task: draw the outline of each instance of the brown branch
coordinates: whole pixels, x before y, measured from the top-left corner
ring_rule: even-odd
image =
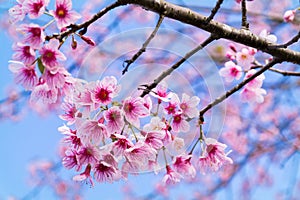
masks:
[[[230,96],[246,85],[248,83],[276,64],[282,62],[282,60],[276,58],[274,59],[262,68],[250,77],[249,78],[244,80],[233,88],[229,90],[224,94],[214,100],[201,110],[200,110],[199,114],[199,118],[200,122],[204,122],[204,117],[203,117],[206,112],[218,104],[222,102]]]
[[[69,29],[61,33],[48,36],[45,37],[45,40],[48,41],[55,38],[61,41],[66,37],[73,33],[74,33],[79,30],[80,30],[84,31],[81,33],[84,34],[87,30],[88,27],[93,23],[99,19],[107,13],[115,8],[126,4],[121,1],[117,1],[104,8],[97,13],[90,19],[81,24],[77,25],[78,24],[72,24],[68,27]]]
[[[150,85],[141,85],[145,87],[143,90],[143,92],[140,97],[144,97],[146,95],[153,89],[165,78],[169,75],[175,70],[183,63],[193,55],[210,43],[216,39],[217,39],[215,36],[211,35],[211,36],[207,38],[204,42],[190,51],[191,52],[186,53],[184,57],[182,58],[171,67],[165,71],[160,74]]]
[[[234,28],[222,23],[212,20],[208,23],[205,23],[207,18],[204,16],[187,8],[182,7],[168,2],[164,0],[156,1],[158,0],[119,0],[125,4],[133,4],[138,5],[146,9],[160,14],[164,14],[166,17],[174,19],[183,23],[192,25],[199,28],[211,33],[216,34],[220,38],[222,38],[252,47],[267,53],[282,60],[289,62],[300,64],[300,53],[295,51],[283,48],[271,48],[275,44],[270,43],[266,40],[254,34],[248,30]]]
[[[241,25],[243,29],[244,28],[248,30],[249,28],[249,23],[247,21],[247,11],[246,4],[246,0],[242,0],[241,4],[242,12],[242,21]]]
[[[300,72],[288,71],[278,69],[274,68],[269,68],[271,69],[267,69],[270,71],[281,74],[284,76],[300,76]],[[264,66],[260,65],[256,65],[256,66],[250,68],[253,69],[261,68]]]
[[[220,7],[223,2],[223,0],[218,0],[215,6],[211,11],[211,13],[209,17],[207,18],[206,23],[209,23],[214,17],[220,8]]]
[[[291,45],[297,42],[298,42],[298,41],[300,38],[300,30],[297,35],[295,35],[292,39],[285,43],[280,45],[278,45],[272,46],[275,48],[286,48]]]
[[[124,61],[124,63],[127,63],[122,72],[122,76],[123,75],[127,72],[130,65],[137,60],[139,56],[141,56],[146,50],[146,49],[150,42],[155,36],[164,18],[164,17],[165,16],[161,15],[160,14],[159,19],[157,23],[155,28],[151,34],[143,44],[140,50],[129,60]]]

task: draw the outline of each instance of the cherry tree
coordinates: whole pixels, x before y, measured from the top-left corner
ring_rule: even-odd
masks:
[[[144,196],[133,186],[125,185],[124,197],[149,199],[173,197],[171,192],[183,185],[187,192],[174,194],[197,199],[221,198],[233,186],[233,194],[242,195],[246,199],[255,197],[258,186],[276,188],[280,183],[275,170],[288,163],[291,158],[297,158],[299,142],[299,75],[300,54],[297,46],[299,38],[298,2],[291,1],[241,0],[201,2],[153,0],[127,0],[105,1],[94,0],[81,3],[70,0],[17,0],[8,10],[8,20],[2,20],[2,27],[7,29],[14,43],[12,47],[13,55],[7,65],[20,89],[9,94],[0,104],[1,119],[18,119],[19,114],[27,107],[42,115],[55,112],[62,121],[60,125],[54,126],[52,132],[62,135],[59,142],[59,163],[38,162],[33,164],[31,173],[37,180],[36,190],[43,185],[48,185],[56,191],[56,197],[80,199],[80,190],[106,183],[132,182],[134,176],[143,176],[148,172],[156,183]],[[295,198],[299,183],[296,169],[291,184],[270,194],[272,198]],[[72,181],[63,181],[56,172],[59,168],[72,174]],[[72,4],[77,5],[82,9],[74,9]],[[85,182],[89,187],[79,184]]]

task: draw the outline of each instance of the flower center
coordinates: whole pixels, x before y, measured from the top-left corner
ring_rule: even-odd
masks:
[[[59,7],[58,7],[56,11],[56,15],[60,18],[64,18],[66,16],[67,12],[65,8],[61,6]]]
[[[40,10],[43,6],[43,3],[41,2],[37,3],[34,3],[33,5],[33,9],[34,13],[38,14]]]
[[[99,90],[96,96],[100,101],[107,101],[109,98],[109,91],[106,90],[102,88],[101,87],[100,92]]]
[[[177,115],[175,116],[174,117],[174,121],[175,123],[179,123],[181,120],[181,115]]]
[[[30,28],[32,29],[28,32],[31,32],[34,38],[35,37],[40,37],[41,33],[41,29],[39,28]]]

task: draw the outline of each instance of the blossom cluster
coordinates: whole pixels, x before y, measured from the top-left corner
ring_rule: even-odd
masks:
[[[63,165],[69,169],[73,168],[77,171],[84,170],[79,174],[73,177],[75,181],[86,181],[93,185],[93,179],[99,182],[111,182],[127,178],[129,174],[135,174],[145,171],[153,171],[157,173],[164,168],[166,173],[162,181],[166,184],[179,182],[181,178],[188,177],[192,178],[196,176],[195,162],[202,172],[207,170],[216,171],[224,164],[233,162],[224,151],[226,145],[220,143],[213,139],[208,138],[201,141],[204,145],[202,151],[202,156],[197,158],[191,153],[186,153],[184,138],[180,137],[180,133],[187,134],[190,129],[190,121],[197,116],[197,109],[200,99],[196,96],[191,97],[183,92],[181,100],[174,92],[169,92],[166,83],[159,84],[149,95],[142,97],[129,96],[120,101],[116,100],[121,89],[115,77],[107,76],[100,81],[88,82],[78,82],[71,97],[66,97],[63,106],[65,113],[59,116],[68,123],[57,129],[64,135],[63,142],[67,147],[63,159]]]
[[[245,47],[238,51],[236,47],[232,44],[230,44],[226,55],[230,60],[224,63],[224,67],[219,70],[219,74],[224,78],[226,82],[230,82],[241,79],[244,72],[244,80],[249,78],[257,72],[253,67],[255,67],[256,63],[255,55],[258,51],[256,49],[249,47]],[[266,95],[266,90],[262,89],[263,81],[265,78],[264,74],[262,74],[257,77],[248,83],[245,86],[240,93],[242,101],[247,102],[253,102],[262,103],[264,100],[264,95]],[[277,39],[276,35],[268,34],[266,30],[264,30],[260,33],[260,37],[264,38],[267,42],[275,43]]]

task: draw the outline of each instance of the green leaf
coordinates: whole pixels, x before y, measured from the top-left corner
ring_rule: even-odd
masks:
[[[37,61],[38,66],[39,70],[41,73],[42,75],[44,73],[45,67],[42,62],[40,58],[38,58]]]

